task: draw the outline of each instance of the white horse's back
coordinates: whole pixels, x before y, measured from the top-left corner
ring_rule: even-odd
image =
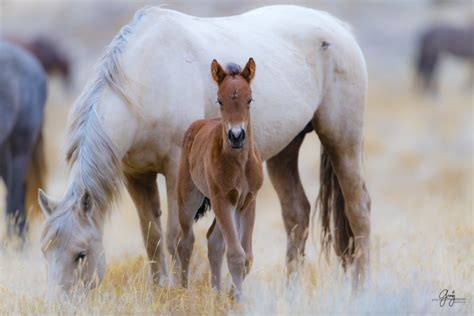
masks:
[[[265,160],[277,153],[297,135],[312,118],[324,95],[325,81],[330,80],[335,68],[343,69],[354,66],[354,60],[361,65],[355,68],[364,69],[364,65],[356,43],[343,23],[326,13],[294,6],[272,6],[251,11],[242,15],[219,18],[198,18],[170,10],[150,7],[138,23],[121,59],[124,72],[132,84],[125,88],[138,105],[150,129],[138,131],[140,140],[148,142],[145,132],[160,136],[160,144],[155,144],[159,152],[180,145],[183,133],[189,124],[196,119],[218,115],[218,108],[215,102],[215,86],[211,81],[209,73],[210,62],[215,58],[227,62],[244,63],[250,56],[256,60],[259,70],[255,79],[253,89],[255,101],[252,110],[256,141]],[[326,50],[324,45],[329,45],[330,49]]]

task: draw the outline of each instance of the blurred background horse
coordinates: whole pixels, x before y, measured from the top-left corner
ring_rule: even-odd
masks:
[[[2,38],[6,41],[17,45],[28,51],[37,58],[48,75],[53,76],[59,76],[68,87],[71,83],[71,65],[70,58],[56,42],[46,36],[35,36],[28,39],[17,37],[18,36],[7,35]]]
[[[28,207],[37,205],[36,198],[38,188],[43,186],[43,178],[45,171],[45,164],[42,133],[43,115],[47,92],[46,74],[38,61],[30,53],[15,45],[0,41],[0,102],[0,176],[5,183],[7,191],[6,208],[8,227],[7,233],[9,238],[17,235],[24,240],[25,236],[27,217],[25,203],[26,197]]]
[[[446,55],[450,55],[460,59],[466,60],[469,64],[471,74],[469,80],[471,80],[470,84],[472,84],[472,70],[474,59],[474,22],[466,27],[460,27],[449,25],[434,25],[425,30],[419,38],[418,47],[418,53],[416,63],[417,80],[419,80],[423,91],[429,91],[436,92],[438,84],[435,79],[436,72],[439,67],[440,59]]]

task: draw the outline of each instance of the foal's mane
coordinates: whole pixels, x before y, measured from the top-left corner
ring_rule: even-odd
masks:
[[[68,133],[65,146],[66,160],[72,175],[66,198],[78,199],[86,190],[91,195],[96,209],[105,212],[120,193],[121,183],[121,159],[118,155],[115,147],[111,140],[106,134],[100,121],[96,110],[99,105],[104,88],[108,86],[128,104],[134,112],[135,106],[125,89],[130,83],[123,71],[121,64],[121,56],[130,38],[134,33],[140,21],[149,11],[148,7],[138,11],[131,22],[123,27],[108,46],[96,67],[96,75],[86,86],[74,104],[68,119]]]

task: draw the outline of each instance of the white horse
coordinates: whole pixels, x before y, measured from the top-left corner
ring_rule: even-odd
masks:
[[[297,165],[299,148],[306,133],[315,130],[322,141],[320,205],[323,243],[327,246],[332,243],[344,266],[354,262],[354,286],[364,276],[369,260],[370,199],[364,183],[362,165],[362,131],[367,85],[366,65],[359,47],[345,24],[326,13],[295,6],[269,6],[237,16],[214,18],[199,18],[160,8],[146,8],[139,11],[130,24],[126,25],[114,39],[99,63],[96,74],[76,101],[70,114],[67,144],[67,160],[70,167],[69,181],[63,198],[56,202],[40,191],[39,200],[47,218],[42,237],[42,249],[48,263],[48,278],[50,283],[68,290],[80,281],[91,286],[104,276],[105,258],[103,251],[103,222],[110,205],[118,195],[123,179],[138,211],[142,232],[154,279],[158,284],[166,274],[160,206],[156,180],[157,172],[165,176],[169,211],[166,239],[166,245],[175,262],[179,230],[175,187],[182,140],[185,131],[194,120],[218,116],[219,108],[216,102],[216,88],[209,73],[210,62],[214,59],[243,63],[252,55],[260,67],[252,85],[254,101],[251,108],[255,139],[281,203],[285,227],[288,235],[287,260],[289,271],[293,271],[303,256],[308,232],[310,205],[302,188]]]

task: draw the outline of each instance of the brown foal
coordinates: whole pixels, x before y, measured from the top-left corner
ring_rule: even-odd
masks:
[[[213,60],[211,67],[212,76],[218,85],[217,100],[220,106],[221,118],[198,120],[191,125],[185,134],[182,149],[177,188],[179,217],[182,233],[178,246],[178,250],[181,266],[181,280],[183,288],[188,286],[188,269],[194,241],[192,226],[206,210],[209,206],[209,199],[215,214],[215,219],[207,234],[208,242],[208,256],[211,267],[211,283],[216,290],[221,290],[221,268],[225,249],[227,244],[227,260],[233,283],[233,295],[238,301],[242,290],[242,283],[251,266],[253,257],[252,248],[252,235],[255,218],[255,197],[263,182],[262,161],[253,139],[249,110],[252,99],[250,83],[254,76],[256,67],[254,61],[251,57],[242,71],[237,64],[228,64],[225,71],[217,61]]]

